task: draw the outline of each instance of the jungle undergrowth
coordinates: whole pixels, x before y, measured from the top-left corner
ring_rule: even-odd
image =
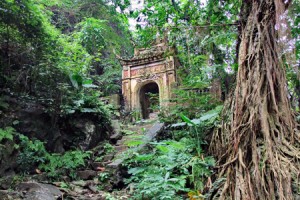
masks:
[[[16,159],[18,165],[17,170],[19,175],[38,174],[45,173],[48,178],[52,180],[58,180],[64,175],[66,175],[73,179],[77,178],[75,173],[77,169],[85,167],[87,163],[87,159],[91,157],[92,151],[83,151],[76,149],[68,151],[62,154],[56,153],[51,153],[47,151],[43,142],[37,139],[31,139],[26,136],[19,133],[12,127],[7,127],[3,129],[0,128],[0,140],[1,144],[0,149],[5,147],[5,140],[10,141],[14,149],[19,151],[17,155],[17,161]]]
[[[185,199],[188,197],[191,199],[200,199],[205,197],[203,194],[210,185],[210,176],[212,175],[215,162],[213,157],[205,155],[206,142],[205,141],[205,135],[210,128],[217,125],[219,114],[222,108],[218,107],[204,114],[198,120],[191,120],[186,116],[182,114],[181,118],[188,125],[182,130],[173,130],[164,134],[165,137],[158,141],[152,142],[147,145],[148,149],[142,152],[130,151],[125,156],[125,164],[131,177],[126,180],[126,184],[133,188],[133,192],[131,193],[132,199]]]

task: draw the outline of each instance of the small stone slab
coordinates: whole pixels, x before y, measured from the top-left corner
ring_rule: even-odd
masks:
[[[174,129],[178,128],[181,128],[186,126],[188,124],[184,122],[180,122],[182,123],[178,123],[170,125],[171,128],[176,128]]]
[[[161,132],[164,126],[164,123],[157,123],[153,125],[146,134],[145,136],[145,140],[148,141],[152,141],[158,134],[159,133]]]
[[[110,161],[114,158],[114,154],[109,154],[104,156],[102,161],[104,162],[109,161]]]
[[[115,146],[115,150],[118,152],[122,152],[128,149],[129,148],[125,145],[120,145],[122,146]]]
[[[111,120],[111,124],[115,132],[116,133],[120,133],[121,129],[119,120]]]
[[[107,166],[111,168],[116,169],[120,166],[121,166],[121,165],[124,160],[125,159],[116,159],[115,161],[107,165]]]
[[[116,145],[120,146],[120,145],[124,144],[125,139],[124,141],[122,138],[122,140],[118,140],[116,144]]]
[[[91,163],[92,169],[96,170],[100,167],[103,167],[103,163],[101,162],[93,162]]]
[[[155,124],[149,129],[145,135],[144,139],[144,143],[137,147],[137,150],[140,150],[144,148],[147,144],[148,143],[152,141],[163,129],[164,127],[164,123],[157,123]]]
[[[85,170],[81,171],[78,171],[77,174],[78,177],[83,180],[91,180],[96,176],[98,175],[97,171],[89,170]]]
[[[111,134],[110,139],[114,140],[118,140],[122,138],[122,134],[118,133],[116,133],[112,135]]]

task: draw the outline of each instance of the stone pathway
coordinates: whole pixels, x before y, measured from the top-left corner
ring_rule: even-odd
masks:
[[[109,197],[113,197],[110,199],[124,200],[128,199],[130,195],[128,194],[126,188],[119,191],[112,191],[110,190],[124,187],[123,178],[124,174],[124,170],[127,171],[122,167],[122,163],[124,160],[123,155],[128,149],[138,151],[143,148],[146,143],[152,141],[165,125],[156,121],[158,120],[148,120],[135,125],[128,125],[122,128],[126,132],[131,134],[121,136],[112,136],[112,138],[116,144],[114,145],[115,153],[104,156],[103,160],[100,162],[96,162],[92,164],[92,170],[87,170],[81,174],[91,174],[87,171],[98,171],[96,176],[92,177],[84,178],[88,176],[81,176],[81,179],[85,180],[82,186],[78,186],[77,182],[71,184],[75,186],[77,195],[72,191],[66,191],[70,199],[80,199],[84,200],[90,199],[94,200],[99,199],[106,199]],[[102,174],[108,175],[110,185],[106,185],[100,181],[98,177]],[[136,141],[143,141],[143,144],[137,145],[129,148],[130,144]],[[96,188],[100,186],[99,185],[103,188],[100,191]]]
[[[146,141],[147,143],[146,139],[148,136],[149,131],[158,123],[157,120],[149,120],[140,123],[136,125],[128,125],[124,127],[129,134],[128,135],[124,135],[121,139],[116,142],[115,149],[116,153],[114,156],[114,162],[108,164],[108,167],[117,168],[123,161],[123,154],[130,148],[138,148],[136,147],[143,145]]]
[[[115,132],[117,133],[110,138],[116,144],[112,147],[116,150],[112,153],[105,155],[100,162],[92,161],[86,170],[77,171],[77,175],[81,181],[76,181],[54,182],[50,184],[44,184],[42,180],[37,179],[33,180],[27,180],[27,182],[20,183],[15,192],[11,192],[8,190],[0,190],[0,200],[17,200],[21,199],[32,200],[55,200],[60,199],[83,200],[98,200],[110,198],[111,199],[123,200],[128,199],[129,195],[127,193],[126,189],[118,191],[112,191],[115,189],[124,187],[123,179],[124,169],[126,174],[126,170],[121,166],[124,159],[122,154],[126,153],[128,149],[135,151],[141,150],[148,142],[152,141],[163,128],[164,124],[158,122],[152,119],[152,120],[143,121],[135,125],[129,125],[121,127]],[[136,143],[136,145],[129,147],[131,143]],[[128,133],[123,136],[121,132]],[[112,123],[118,123],[115,121]]]

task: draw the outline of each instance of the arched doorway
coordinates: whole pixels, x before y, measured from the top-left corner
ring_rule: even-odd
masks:
[[[159,103],[160,105],[159,96],[159,88],[158,84],[154,82],[150,82],[141,87],[139,94],[140,105],[142,117],[143,119],[147,119],[150,118],[151,113],[154,113],[159,111]]]

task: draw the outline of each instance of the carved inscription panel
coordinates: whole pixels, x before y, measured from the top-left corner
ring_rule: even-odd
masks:
[[[145,67],[136,69],[132,68],[131,71],[131,77],[143,76],[147,76],[150,75],[164,71],[164,65],[155,65],[157,66]]]

